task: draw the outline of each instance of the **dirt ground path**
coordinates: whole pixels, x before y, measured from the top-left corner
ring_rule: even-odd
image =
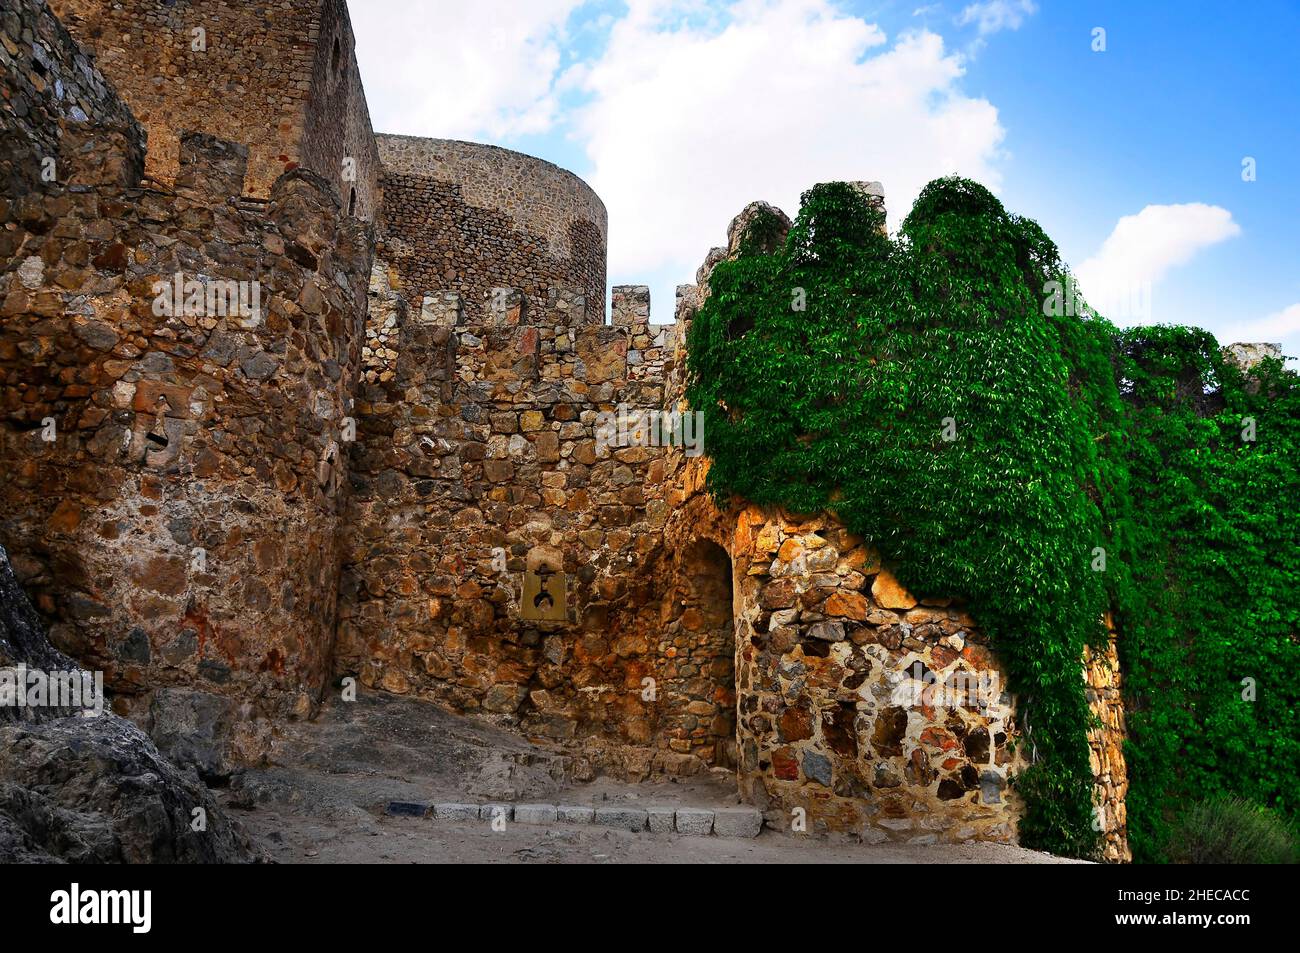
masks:
[[[577,784],[565,779],[563,755],[476,720],[456,716],[423,702],[374,695],[351,704],[335,703],[315,721],[292,726],[279,741],[273,766],[239,774],[221,796],[233,818],[243,824],[273,862],[292,863],[1067,863],[1071,861],[1015,847],[983,843],[951,845],[866,844],[851,835],[782,833],[766,829],[755,839],[743,839],[619,830],[587,824],[491,824],[488,820],[464,822],[386,815],[389,801],[481,803],[500,800],[592,805],[728,807],[736,804],[734,787],[723,777],[703,777],[674,782],[627,784],[605,781]]]
[[[497,833],[486,823],[453,823],[411,818],[375,818],[373,823],[342,829],[320,819],[259,809],[241,818],[274,860],[283,863],[572,863],[577,864],[660,863],[925,864],[969,863],[973,864],[1072,863],[1064,859],[1015,847],[983,843],[951,845],[865,845],[840,835],[791,835],[765,831],[756,839],[737,839],[629,832],[584,825],[547,827],[513,824]]]

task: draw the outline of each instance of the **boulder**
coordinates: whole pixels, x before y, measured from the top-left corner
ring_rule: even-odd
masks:
[[[185,772],[164,758],[140,728],[105,709],[92,717],[70,708],[0,706],[0,862],[147,863],[212,863],[245,862],[262,859],[241,830],[224,815],[213,796],[194,771]],[[0,667],[24,667],[29,672],[81,672],[77,664],[50,645],[44,625],[16,579],[7,552],[0,545]]]

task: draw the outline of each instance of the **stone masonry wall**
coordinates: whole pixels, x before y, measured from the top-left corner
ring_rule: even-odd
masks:
[[[352,492],[337,660],[338,674],[359,673],[363,684],[438,699],[464,711],[486,712],[529,733],[562,741],[595,737],[638,747],[628,768],[633,775],[649,770],[660,710],[639,700],[658,647],[649,633],[657,630],[667,585],[654,569],[666,556],[657,538],[668,512],[659,448],[598,446],[599,415],[624,403],[637,408],[661,407],[665,332],[624,308],[619,325],[593,324],[583,295],[553,288],[545,311],[520,310],[519,294],[501,296],[515,305],[476,322],[455,304],[437,311],[415,311],[386,286],[379,268],[371,287],[370,356],[356,407],[360,431],[351,456]],[[568,621],[536,624],[519,618],[520,575],[543,565],[569,574]],[[680,752],[665,745],[659,761],[692,761],[690,743]],[[633,372],[659,367],[658,380],[638,380]],[[621,297],[637,300],[645,289],[620,289]],[[716,738],[699,742],[712,756]]]
[[[338,675],[359,673],[364,685],[429,697],[580,749],[579,770],[640,778],[651,772],[688,775],[711,767],[735,770],[744,796],[766,808],[773,823],[789,825],[793,807],[803,807],[815,828],[859,831],[867,839],[1014,839],[1018,805],[1006,786],[1017,765],[1015,713],[996,663],[973,620],[953,605],[917,605],[865,546],[828,517],[798,519],[752,507],[722,512],[703,491],[704,465],[676,448],[598,445],[600,413],[676,406],[688,319],[702,292],[680,288],[676,326],[649,326],[648,292],[638,287],[615,288],[612,326],[592,325],[578,295],[554,292],[544,312],[530,311],[515,289],[491,297],[504,305],[476,320],[453,293],[414,309],[379,262],[372,280],[365,377],[357,409],[361,430],[351,463],[353,489],[337,658]],[[569,574],[568,619],[541,624],[520,619],[521,574],[545,564]]]
[[[305,165],[339,187],[346,209],[350,191],[342,188],[342,156],[356,157],[358,213],[369,219],[378,205],[378,165],[344,0],[280,0],[262,5],[230,0],[48,0],[53,10],[96,61],[150,134],[146,173],[159,182],[170,183],[177,173],[180,135],[190,129],[245,144],[249,150],[248,195],[264,199],[281,173]]]
[[[370,237],[361,224],[343,220],[328,184],[302,169],[279,178],[264,209],[239,202],[247,157],[243,148],[198,134],[183,138],[175,193],[140,186],[139,142],[124,141],[111,105],[103,129],[94,115],[80,125],[75,161],[59,163],[59,177],[1,197],[0,340],[0,536],[52,626],[56,643],[87,666],[104,670],[109,687],[128,694],[167,684],[191,684],[265,700],[268,707],[308,707],[323,685],[332,649],[339,559],[336,537],[343,477],[339,430],[359,368]],[[159,293],[177,272],[207,288],[219,281],[258,282],[261,308],[250,317],[199,307],[196,314],[159,312]],[[20,0],[17,35],[5,16],[3,35],[58,37],[47,9],[31,0]],[[31,110],[18,131],[34,150],[48,141],[57,92],[49,83],[42,108]],[[2,74],[6,100],[34,93],[25,58]],[[47,51],[57,74],[76,70],[81,52],[69,43]]]
[[[449,291],[459,295],[468,320],[481,320],[492,287],[510,287],[519,290],[534,313],[544,311],[552,287],[572,288],[585,295],[592,322],[603,322],[605,293],[607,217],[603,203],[580,178],[545,161],[491,146],[447,140],[381,135],[377,139],[383,166],[384,213],[379,254],[395,268],[397,282],[413,310],[420,310],[424,296]]]
[[[1109,620],[1110,639],[1105,651],[1088,649],[1085,654],[1084,678],[1087,685],[1089,705],[1100,724],[1089,733],[1091,769],[1095,780],[1096,821],[1103,838],[1103,859],[1112,862],[1131,862],[1131,852],[1128,846],[1125,803],[1128,786],[1127,768],[1123,748],[1126,735],[1121,679],[1115,631]]]
[[[93,57],[77,46],[61,22],[30,0],[0,13],[0,69],[5,77],[6,100],[0,112],[0,186],[5,196],[19,195],[39,186],[44,178],[58,177],[60,165],[70,171],[75,165],[83,178],[123,181],[138,177],[143,163],[145,133],[111,85],[95,67]],[[117,137],[116,150],[98,149],[83,157],[80,149],[86,136],[98,139],[109,136]],[[7,262],[17,246],[9,235],[0,235],[0,253]],[[90,167],[96,162],[125,163],[127,167]]]
[[[805,810],[809,829],[852,830],[871,842],[889,839],[913,842],[1015,839],[1019,804],[1007,785],[1021,765],[1014,705],[996,660],[970,616],[947,600],[921,605],[896,580],[871,549],[827,515],[807,518],[752,506],[728,516],[736,591],[738,780],[743,797],[766,810],[771,824],[789,829],[797,807]],[[696,495],[674,515],[686,533],[708,522],[712,501]]]
[[[813,826],[859,831],[867,840],[1014,840],[1020,804],[1008,783],[1023,765],[1013,697],[1006,693],[1006,679],[974,619],[948,599],[919,603],[878,560],[878,556],[828,514],[805,518],[758,506],[722,513],[702,492],[707,467],[696,462],[679,469],[680,478],[670,490],[669,547],[704,536],[726,546],[733,560],[739,743],[738,783],[744,796],[766,809],[772,825],[789,825],[792,809],[803,808]],[[1088,651],[1081,665],[1091,707],[1102,726],[1088,734],[1105,860],[1130,861],[1123,810],[1128,778],[1123,756],[1124,721],[1114,629],[1107,653]],[[680,351],[669,365],[668,401],[680,401],[684,390],[684,343],[697,308],[708,297],[712,267],[736,251],[743,228],[761,203],[753,203],[730,224],[727,246],[712,249],[697,274],[697,284],[678,287],[676,339]],[[864,188],[879,196],[874,182]]]

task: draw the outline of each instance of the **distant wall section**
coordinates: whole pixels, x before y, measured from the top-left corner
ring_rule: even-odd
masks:
[[[417,312],[426,295],[447,291],[459,294],[470,322],[484,317],[484,303],[495,287],[517,288],[535,314],[545,310],[550,289],[565,285],[585,295],[589,321],[603,322],[606,272],[607,216],[603,202],[583,180],[548,162],[493,146],[449,140],[379,134],[377,141],[383,169],[382,186],[385,196],[380,255],[392,268],[400,291]]]

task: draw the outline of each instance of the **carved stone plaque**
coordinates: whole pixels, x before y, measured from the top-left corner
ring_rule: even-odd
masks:
[[[567,574],[560,572],[549,572],[541,573],[529,571],[524,573],[521,603],[521,617],[525,620],[567,622]]]

